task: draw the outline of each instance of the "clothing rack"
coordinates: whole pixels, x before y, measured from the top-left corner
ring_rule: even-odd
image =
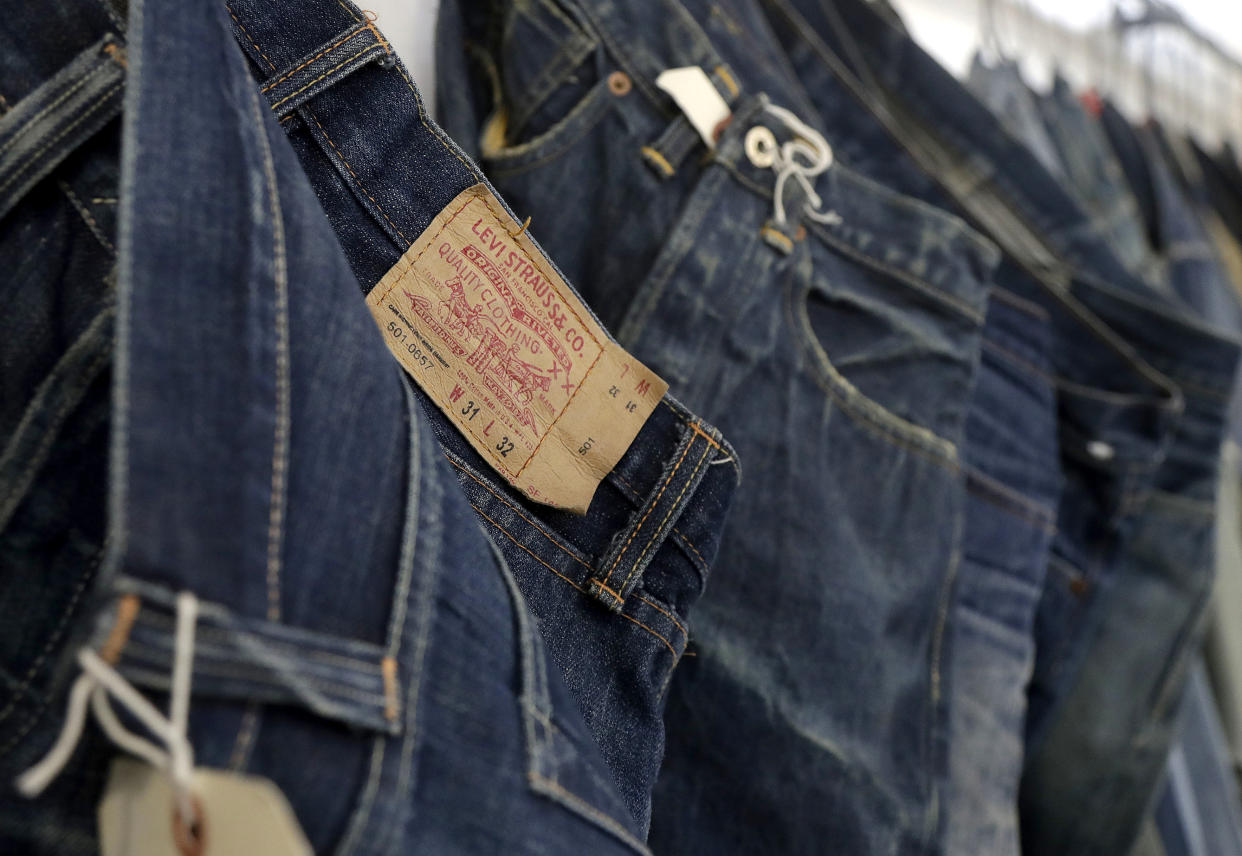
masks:
[[[1162,0],[1134,0],[1090,30],[1074,29],[1039,12],[1037,0],[892,0],[915,38],[955,74],[964,75],[977,48],[999,43],[1004,57],[1019,62],[1026,80],[1040,90],[1047,87],[1054,73],[1064,76],[1077,90],[1097,89],[1135,122],[1154,116],[1167,127],[1189,133],[1207,148],[1215,148],[1228,141],[1242,150],[1242,61]]]
[[[1129,17],[1119,7],[1113,10],[1113,25],[1116,29],[1123,30],[1167,26],[1179,31],[1225,65],[1242,74],[1242,63],[1213,39],[1187,20],[1183,13],[1161,0],[1141,0],[1143,8],[1139,14]]]

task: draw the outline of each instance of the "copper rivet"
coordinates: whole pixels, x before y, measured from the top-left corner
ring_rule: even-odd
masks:
[[[174,806],[172,821],[174,842],[181,856],[201,856],[205,852],[206,836],[205,819],[201,804],[197,798],[191,796],[191,804],[194,815],[188,828]]]
[[[795,237],[795,241],[801,241],[805,239],[807,234],[806,226],[800,224],[796,232]]]
[[[627,95],[632,90],[632,82],[629,76],[621,71],[613,71],[608,78],[608,85],[610,90],[614,95],[621,96]]]
[[[1071,592],[1080,597],[1086,594],[1088,587],[1088,583],[1086,579],[1080,577],[1072,580],[1069,585]]]

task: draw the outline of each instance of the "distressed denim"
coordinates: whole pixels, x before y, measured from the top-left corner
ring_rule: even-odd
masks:
[[[934,203],[954,206],[1006,251],[996,281],[1043,307],[1051,316],[1062,468],[1065,481],[1046,581],[1036,619],[1036,665],[1028,696],[1027,760],[1022,791],[1023,851],[1035,854],[1116,853],[1126,850],[1154,788],[1169,740],[1169,727],[1211,575],[1210,537],[1217,452],[1237,355],[1237,345],[1210,332],[1128,273],[1082,211],[1026,148],[1003,131],[996,119],[901,31],[865,3],[852,1],[762,0],[800,78],[806,82],[831,133],[859,169]]]
[[[17,15],[2,60],[25,69],[0,129],[28,158],[8,175],[43,172],[0,222],[0,255],[22,276],[4,279],[17,335],[3,343],[28,359],[5,402],[5,503],[13,503],[0,530],[0,602],[6,615],[0,639],[0,851],[19,853],[96,853],[95,810],[114,749],[93,725],[52,787],[28,804],[11,792],[13,777],[45,753],[59,731],[75,653],[82,645],[104,650],[134,687],[163,705],[173,651],[172,599],[187,589],[199,598],[188,731],[198,765],[261,774],[282,788],[317,853],[646,853],[643,835],[502,554],[488,539],[411,388],[387,351],[322,206],[233,40],[235,20],[218,4],[133,0],[127,26],[92,3],[62,4],[57,14]],[[49,145],[94,105],[118,113],[108,86],[66,114],[56,108],[106,76],[126,84],[123,134],[114,120],[79,136],[71,153]],[[11,449],[43,454],[14,470]],[[31,425],[43,428],[46,448],[29,446]],[[117,331],[114,354],[108,336],[114,299]],[[676,434],[684,416],[653,426]],[[650,472],[633,463],[638,489]]]
[[[963,552],[953,616],[950,750],[945,792],[944,851],[950,853],[1018,854],[1017,788],[1024,758],[1023,742],[1027,688],[1035,658],[1034,618],[1045,578],[1060,491],[1055,392],[1050,367],[1051,326],[1048,312],[1001,289],[991,292],[979,376],[966,428],[967,499]]]
[[[960,452],[979,350],[992,248],[956,219],[833,165],[814,182],[828,223],[806,216],[809,200],[791,180],[784,190],[785,227],[774,217],[773,172],[754,165],[742,150],[746,133],[762,125],[784,142],[792,134],[765,105],[777,104],[814,123],[804,95],[777,64],[735,62],[754,43],[734,33],[727,48],[706,32],[713,16],[694,2],[612,3],[591,1],[517,5],[494,19],[474,4],[445,4],[446,27],[484,49],[482,63],[500,83],[494,105],[486,77],[472,78],[462,56],[441,61],[442,112],[456,138],[475,141],[485,172],[518,210],[550,224],[543,243],[625,345],[664,377],[679,397],[723,429],[739,451],[746,468],[709,588],[695,613],[693,652],[671,683],[668,748],[653,807],[652,848],[666,853],[922,853],[934,832],[947,728],[947,622],[960,552],[965,495]],[[712,153],[653,81],[665,68],[694,65],[704,70],[733,111]]]
[[[57,656],[67,632],[83,620],[103,555],[116,279],[116,221],[121,107],[126,57],[118,24],[103,4],[54,3],[41,7],[38,14],[10,9],[0,40],[0,270],[0,484],[0,678],[0,850],[7,852],[90,852],[91,834],[62,818],[89,781],[60,790],[59,810],[33,811],[12,792],[11,778],[45,743],[56,724],[43,719],[49,705],[59,706],[63,667]],[[93,830],[93,805],[86,805],[80,817]]]
[[[719,433],[674,399],[666,396],[619,464],[604,480],[584,518],[527,500],[501,479],[421,390],[416,391],[443,451],[479,519],[505,556],[542,631],[548,650],[580,707],[641,835],[648,826],[651,794],[664,746],[663,711],[669,680],[686,646],[688,617],[709,575],[739,471],[739,460]],[[238,44],[248,52],[252,70],[297,153],[359,282],[369,291],[441,209],[466,188],[486,179],[424,114],[420,97],[373,25],[331,0],[308,0],[300,4],[238,0],[231,5]],[[591,593],[611,574],[624,581],[616,599]],[[531,232],[542,237],[561,228],[556,219],[536,216]],[[360,65],[353,57],[360,52],[371,60]]]
[[[1167,856],[1239,856],[1242,852],[1242,804],[1230,761],[1230,754],[1202,659],[1197,657],[1190,674],[1176,739],[1168,761],[1164,785],[1154,811],[1154,817]]]
[[[1156,287],[1160,286],[1158,272],[1151,269],[1154,263],[1134,195],[1125,183],[1121,168],[1109,144],[1099,119],[1089,114],[1066,80],[1058,74],[1054,78],[1051,91],[1038,102],[1048,133],[1065,168],[1066,187],[1076,194],[1100,232],[1100,239],[1108,243],[1122,263],[1137,276],[1153,280]]]
[[[1016,61],[1001,59],[993,66],[986,65],[977,52],[972,60],[967,80],[968,87],[996,115],[1007,132],[1027,147],[1049,173],[1059,179],[1064,178],[1065,166],[1040,113],[1037,97],[1027,85]]]

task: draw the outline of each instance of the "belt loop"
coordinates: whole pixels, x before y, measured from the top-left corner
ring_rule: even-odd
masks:
[[[639,584],[645,569],[693,496],[714,454],[722,449],[719,437],[709,433],[696,421],[689,421],[686,425],[679,443],[666,463],[660,479],[652,489],[643,505],[632,514],[626,526],[616,534],[606,554],[596,565],[598,570],[587,583],[588,591],[614,613],[621,610],[629,593]]]

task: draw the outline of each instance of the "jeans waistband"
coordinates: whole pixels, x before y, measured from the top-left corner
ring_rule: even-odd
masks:
[[[766,199],[773,198],[774,172],[754,165],[745,153],[745,133],[754,126],[765,126],[781,143],[797,134],[768,109],[769,105],[788,108],[813,127],[815,121],[798,90],[777,74],[761,75],[754,67],[740,70],[726,59],[679,0],[661,0],[654,4],[619,4],[597,0],[561,0],[523,10],[522,15],[539,23],[532,30],[549,31],[564,14],[581,24],[590,41],[607,52],[607,65],[623,70],[646,97],[614,107],[626,113],[627,126],[658,175],[665,179],[689,160],[691,151],[707,151],[671,98],[655,86],[655,78],[666,69],[695,65],[703,68],[733,112],[719,136],[709,162],[724,167],[744,189]],[[786,182],[782,200],[790,223],[775,236],[769,222],[764,234],[774,246],[790,248],[808,232],[835,252],[868,259],[893,272],[896,277],[981,323],[984,295],[975,283],[996,264],[997,249],[956,216],[882,186],[836,163],[814,180],[814,190],[822,199],[822,210],[840,212],[840,222],[821,223],[799,215],[806,197],[795,181]],[[502,172],[521,169],[547,153],[518,147],[488,154],[485,138],[484,154],[490,167]],[[530,82],[517,97],[506,89],[507,100],[533,101],[541,91]],[[552,85],[544,76],[528,75],[546,89]],[[567,78],[575,69],[561,63],[558,71]]]
[[[336,193],[324,203],[364,291],[370,289],[448,201],[467,186],[486,181],[480,171],[427,116],[419,94],[374,23],[345,4],[304,0],[294,4],[233,0],[230,10],[239,44],[249,53],[270,105],[286,126],[300,121],[325,157],[302,159],[320,193]],[[734,482],[738,472],[736,460],[715,430],[690,416],[681,405],[667,396],[610,478],[631,477],[625,491],[637,505],[633,521],[614,521],[608,532],[591,532],[589,522],[575,516],[560,529],[589,537],[570,552],[602,559],[603,573],[579,580],[576,569],[571,577],[612,610],[622,610],[628,593],[638,584],[653,551],[632,548],[615,556],[603,555],[614,537],[642,528],[635,541],[670,538],[673,526],[681,533],[719,526],[722,509],[707,500],[717,489],[700,485],[703,478],[714,484],[727,471]],[[454,463],[489,495],[510,504],[516,495],[475,461],[477,456],[450,430],[441,432],[441,441]],[[708,477],[702,467],[676,467],[679,462],[699,463],[703,457],[731,462]],[[547,521],[561,518],[544,507],[524,516]],[[327,183],[313,172],[326,166],[338,175]],[[679,431],[663,426],[670,414]],[[371,217],[355,216],[359,206]],[[404,177],[418,175],[416,186]],[[649,524],[665,520],[663,528]]]
[[[1229,384],[1236,358],[1236,346],[1188,320],[1134,279],[1092,233],[1088,219],[1064,191],[982,105],[901,30],[866,4],[843,0],[817,5],[796,0],[764,0],[766,6],[792,28],[836,79],[939,184],[951,199],[1001,245],[1018,293],[1049,311],[1057,344],[1053,351],[1065,452],[1095,466],[1122,473],[1152,473],[1166,457],[1191,395],[1206,403]]]

